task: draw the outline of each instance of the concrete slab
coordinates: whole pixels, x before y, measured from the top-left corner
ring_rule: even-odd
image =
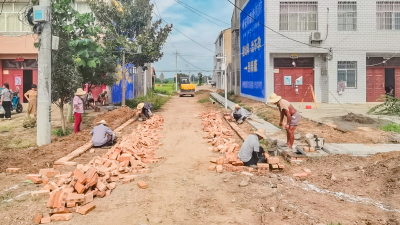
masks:
[[[356,144],[325,144],[325,147],[333,154],[347,154],[355,156],[366,156],[373,155],[379,153],[383,153],[395,151],[400,151],[400,144],[376,144],[372,145]]]

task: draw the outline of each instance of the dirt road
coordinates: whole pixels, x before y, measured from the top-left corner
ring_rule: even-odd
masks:
[[[207,151],[209,144],[202,138],[204,134],[201,130],[201,120],[198,116],[203,109],[197,98],[184,97],[182,98],[175,96],[164,106],[164,110],[159,113],[164,117],[165,121],[163,133],[165,137],[162,141],[164,145],[157,151],[157,155],[167,158],[158,164],[151,165],[151,173],[145,176],[141,175],[139,180],[144,180],[148,185],[148,189],[142,190],[138,189],[135,182],[128,185],[119,185],[110,197],[95,200],[96,210],[85,216],[77,216],[67,224],[156,224],[160,223],[165,224],[254,224],[251,220],[253,211],[248,209],[243,209],[235,197],[235,193],[230,193],[229,188],[231,184],[226,182],[231,175],[227,174],[221,175],[214,172],[208,172],[209,160],[216,154]]]

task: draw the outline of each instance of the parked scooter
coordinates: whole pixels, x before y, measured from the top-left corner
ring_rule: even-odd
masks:
[[[21,113],[23,111],[23,107],[21,103],[20,102],[19,91],[19,87],[17,87],[15,92],[12,92],[12,110],[11,108],[12,112],[14,109],[17,113]],[[1,92],[3,88],[0,88],[0,94]],[[1,93],[0,96],[1,98]]]

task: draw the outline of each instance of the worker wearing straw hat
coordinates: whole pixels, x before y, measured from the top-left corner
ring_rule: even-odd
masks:
[[[263,148],[259,145],[259,141],[267,138],[266,135],[266,131],[263,129],[258,129],[258,130],[253,133],[255,134],[248,135],[241,148],[238,154],[239,159],[243,162],[245,166],[249,166],[255,168],[257,168],[257,163],[265,163],[266,159],[264,154],[265,152]]]
[[[246,110],[241,107],[237,104],[234,107],[234,109],[231,115],[232,115],[232,116],[236,121],[236,122],[240,124],[243,123],[246,118],[247,114]]]
[[[277,105],[280,112],[280,117],[279,126],[282,127],[283,125],[283,120],[286,115],[287,121],[285,128],[287,132],[287,141],[286,145],[291,149],[293,149],[294,137],[294,132],[297,127],[298,127],[301,117],[298,111],[286,100],[279,96],[274,93],[272,93],[269,98],[268,103],[269,103]]]
[[[153,105],[151,103],[147,102],[142,102],[137,105],[137,109],[140,110],[141,110],[141,116],[145,116],[147,118],[145,119],[149,119],[152,115],[152,111],[151,110],[153,109]]]
[[[96,124],[99,124],[93,128],[90,133],[92,136],[92,143],[94,147],[100,147],[112,145],[117,139],[117,138],[113,131],[108,127],[106,121],[104,120],[102,120]]]
[[[75,94],[74,93],[75,97],[73,99],[73,112],[75,120],[74,128],[74,132],[77,133],[80,131],[80,125],[82,121],[82,113],[84,113],[84,105],[82,97],[86,96],[87,93],[81,88],[78,88]]]

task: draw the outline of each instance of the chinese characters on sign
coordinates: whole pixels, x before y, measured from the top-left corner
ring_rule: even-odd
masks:
[[[265,42],[264,38],[265,34],[265,27],[261,24],[265,21],[264,4],[264,0],[250,0],[246,5],[240,15],[240,23],[241,21],[240,30],[241,68],[241,93],[250,96],[261,99],[265,99],[265,63],[264,50]]]

